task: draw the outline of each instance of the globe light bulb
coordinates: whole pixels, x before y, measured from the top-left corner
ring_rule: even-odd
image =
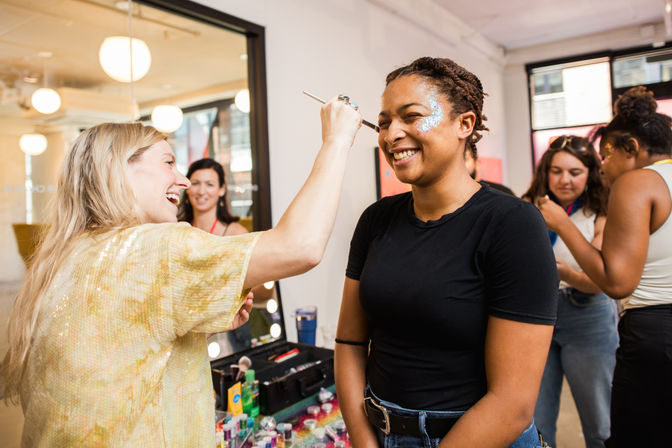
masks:
[[[143,78],[147,73],[151,65],[151,53],[146,43],[139,38],[133,38],[130,44],[128,36],[112,36],[106,38],[101,45],[99,51],[99,61],[101,66],[106,74],[116,81],[128,83],[132,81],[137,81]],[[132,65],[133,71],[131,80],[131,58],[130,54],[132,44]]]
[[[45,136],[41,134],[25,134],[20,137],[19,142],[20,149],[26,154],[33,156],[38,155],[42,153],[46,150],[47,146],[47,140]]]
[[[59,95],[55,90],[48,88],[39,88],[31,95],[31,105],[39,112],[45,114],[50,114],[55,112],[61,107],[61,99]]]
[[[166,133],[171,133],[179,129],[183,121],[183,112],[178,106],[172,105],[159,105],[154,108],[151,114],[151,119],[155,128],[160,131]]]

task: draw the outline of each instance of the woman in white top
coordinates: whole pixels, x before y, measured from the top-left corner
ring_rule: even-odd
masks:
[[[612,378],[618,341],[616,325],[617,318],[615,302],[608,298],[580,268],[564,242],[555,232],[549,231],[561,281],[559,286],[557,319],[535,410],[535,422],[544,439],[552,446],[556,446],[556,423],[558,417],[563,376],[568,380],[581,421],[587,448],[604,447],[604,442],[609,435],[609,410]],[[538,165],[531,186],[522,198],[529,200],[547,195],[555,203],[562,207],[572,223],[579,229],[583,237],[599,250],[601,246],[606,212],[606,190],[601,180],[599,157],[589,140],[583,137],[563,135],[553,140]]]
[[[603,159],[602,169],[612,184],[607,218],[601,251],[589,244],[576,226],[572,225],[563,210],[546,197],[536,201],[550,228],[558,233],[585,272],[605,293],[614,298],[625,298],[625,312],[619,323],[619,346],[616,356],[611,405],[611,435],[606,443],[606,447],[672,446],[672,433],[668,427],[672,409],[672,223],[670,218],[672,177],[672,118],[656,112],[657,104],[652,94],[643,87],[636,87],[629,90],[616,101],[616,116],[601,132],[600,152]]]

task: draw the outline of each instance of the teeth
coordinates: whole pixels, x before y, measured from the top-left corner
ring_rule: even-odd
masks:
[[[179,204],[179,194],[173,193],[166,193],[166,198],[172,203],[176,205]]]
[[[402,160],[410,157],[418,152],[420,150],[404,150],[406,151],[397,152],[393,154],[394,159],[397,160]]]

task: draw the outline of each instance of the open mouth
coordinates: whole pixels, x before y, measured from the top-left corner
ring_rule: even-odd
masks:
[[[409,149],[411,150],[406,150],[398,152],[395,152],[392,154],[395,161],[401,161],[409,158],[419,152],[419,150],[417,149]]]
[[[179,194],[175,193],[166,193],[166,199],[176,206],[179,204]]]

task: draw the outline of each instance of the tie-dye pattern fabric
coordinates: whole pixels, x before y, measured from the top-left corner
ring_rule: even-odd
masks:
[[[214,398],[204,332],[227,331],[246,294],[242,289],[250,255],[260,233],[226,237],[214,236],[183,223],[173,224],[150,224],[79,238],[42,299],[42,305],[22,385],[21,398],[25,419],[22,447],[214,447]]]

